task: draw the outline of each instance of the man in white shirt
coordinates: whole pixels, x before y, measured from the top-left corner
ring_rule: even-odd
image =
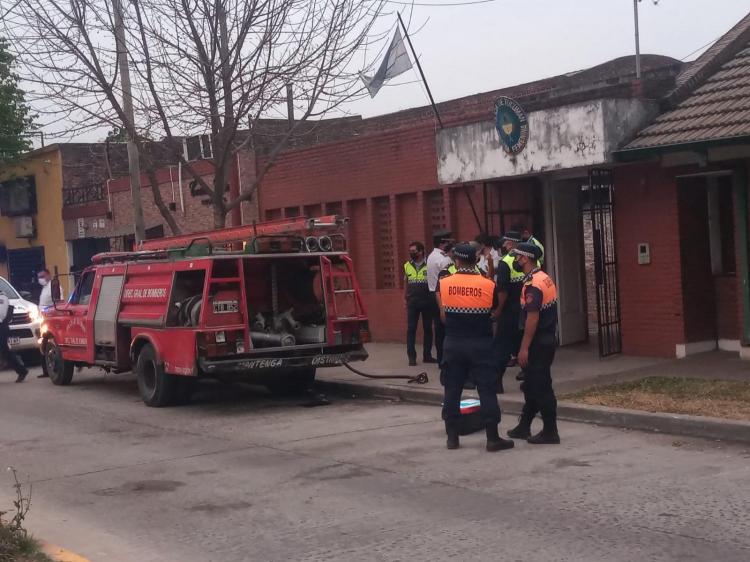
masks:
[[[441,364],[443,353],[444,327],[440,317],[438,304],[435,295],[440,272],[450,266],[453,262],[448,254],[454,242],[451,231],[437,231],[433,237],[433,242],[434,248],[427,259],[427,280],[430,293],[434,326],[435,345],[437,354],[437,362]]]
[[[49,270],[45,269],[37,273],[38,284],[42,287],[39,299],[39,305],[40,309],[43,309],[54,306],[53,293],[52,294],[53,285],[57,285],[57,293],[56,300],[58,301],[62,300],[62,288],[57,284],[52,284],[52,277]]]
[[[24,365],[22,361],[9,349],[8,343],[8,339],[10,332],[9,326],[13,313],[13,306],[9,304],[9,299],[4,293],[0,292],[0,353],[5,361],[6,365],[12,367],[18,376],[15,382],[20,383],[24,381],[28,373],[28,369]]]

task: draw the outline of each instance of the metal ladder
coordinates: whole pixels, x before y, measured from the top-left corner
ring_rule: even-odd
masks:
[[[321,257],[322,263],[323,275],[326,288],[325,293],[329,309],[337,320],[351,320],[360,319],[365,316],[365,309],[354,270],[352,261],[349,256],[342,256],[341,260],[345,267],[343,270],[334,268],[331,260],[327,257]],[[340,316],[341,307],[338,296],[351,295],[354,306],[354,316]],[[337,284],[338,279],[341,283]]]

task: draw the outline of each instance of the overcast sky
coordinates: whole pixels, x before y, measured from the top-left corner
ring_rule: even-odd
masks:
[[[623,55],[634,54],[633,0],[497,0],[482,4],[444,7],[415,6],[410,29],[421,29],[412,39],[436,101],[443,101],[479,92],[488,91],[590,67]],[[641,52],[671,56],[678,59],[692,60],[704,50],[693,52],[720,37],[750,11],[750,0],[659,0],[656,6],[653,0],[643,0],[639,5],[640,18]],[[374,99],[360,100],[348,107],[352,112],[370,116],[428,104],[426,95],[419,82],[383,88]],[[418,76],[416,68],[392,80],[394,84],[416,81]],[[414,0],[426,4],[452,4],[470,0]],[[392,9],[404,9],[393,2]]]
[[[409,25],[413,41],[434,96],[438,102],[591,67],[617,57],[634,53],[633,0],[495,0],[471,4],[480,0],[416,0]],[[750,0],[657,0],[643,0],[640,4],[641,52],[666,55],[691,61],[750,11]],[[428,100],[415,68],[394,79],[372,99],[361,99],[346,106],[347,112],[367,116],[377,115],[428,104]],[[408,0],[388,0],[384,22],[396,22],[396,10],[401,10],[408,22],[409,12]],[[99,142],[107,133],[103,130],[70,140]],[[374,67],[380,61],[369,61]]]

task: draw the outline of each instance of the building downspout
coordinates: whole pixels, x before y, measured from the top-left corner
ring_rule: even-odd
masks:
[[[736,226],[738,234],[740,287],[742,302],[742,325],[741,342],[742,346],[750,346],[750,289],[748,255],[749,246],[748,239],[748,181],[747,168],[744,166],[737,169],[733,175],[733,184],[736,213]],[[749,352],[746,358],[750,358]]]

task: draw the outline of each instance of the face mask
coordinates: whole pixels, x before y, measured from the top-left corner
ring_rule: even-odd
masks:
[[[48,280],[44,278],[39,278],[38,281],[39,285],[43,287],[47,285],[48,284]]]
[[[415,252],[410,252],[410,257],[412,260],[416,260],[418,258],[419,254]]]
[[[514,260],[513,265],[513,269],[517,272],[523,272],[523,265],[522,265],[516,260]]]

